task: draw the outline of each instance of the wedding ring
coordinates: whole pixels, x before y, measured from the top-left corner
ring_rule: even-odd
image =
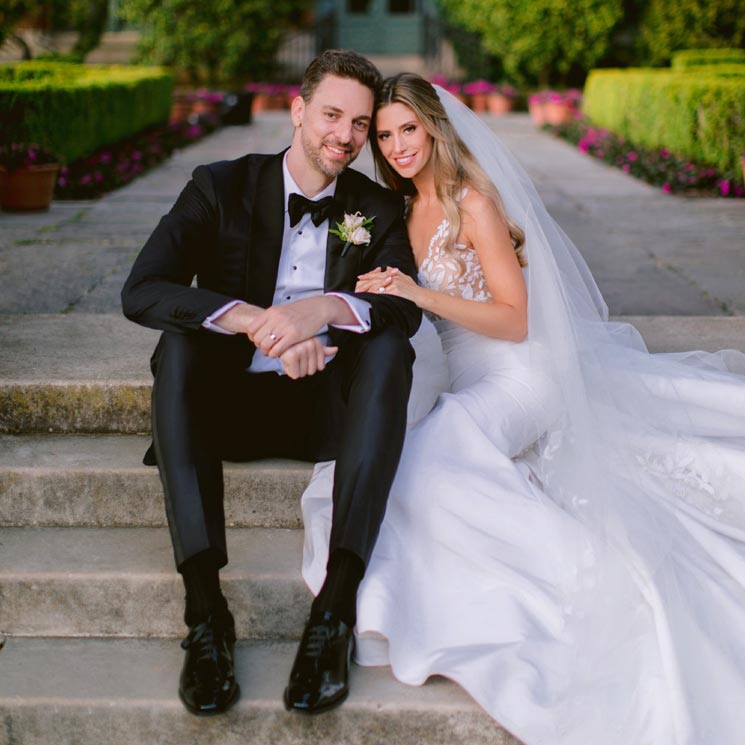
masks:
[[[277,336],[275,333],[271,332],[270,331],[269,337],[272,341],[276,341],[278,337]]]
[[[378,288],[378,293],[382,293],[385,292],[385,287],[382,286]]]

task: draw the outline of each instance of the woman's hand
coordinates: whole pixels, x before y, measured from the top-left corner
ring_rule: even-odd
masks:
[[[373,292],[398,296],[409,300],[421,306],[425,290],[417,285],[413,279],[395,267],[387,267],[385,271],[379,268],[358,277],[356,292]]]

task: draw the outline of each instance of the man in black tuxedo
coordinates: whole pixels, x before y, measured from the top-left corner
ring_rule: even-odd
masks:
[[[285,693],[285,705],[291,710],[312,714],[339,705],[347,694],[358,588],[377,537],[404,438],[413,353],[408,340],[420,323],[420,311],[409,301],[392,296],[354,293],[357,276],[378,267],[395,266],[414,277],[415,269],[403,217],[403,200],[355,171],[346,170],[365,144],[381,74],[369,61],[353,52],[330,50],[311,62],[290,112],[295,131],[289,149],[277,155],[247,155],[239,159],[200,166],[141,251],[121,294],[127,318],[164,331],[153,356],[153,447],[145,458],[158,464],[177,566],[186,587],[186,655],[178,690],[186,708],[197,715],[221,712],[230,706],[240,694],[233,670],[234,622],[220,588],[219,569],[227,564],[221,461],[281,456],[311,461],[336,459],[331,538],[326,580],[311,610]],[[330,232],[329,225],[355,214],[374,219],[369,232],[347,242]]]

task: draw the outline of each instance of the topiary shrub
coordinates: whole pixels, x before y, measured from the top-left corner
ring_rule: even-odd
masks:
[[[701,163],[718,167],[724,173],[736,173],[739,167],[739,156],[745,149],[745,72],[734,67],[728,74],[719,74],[711,68],[697,68],[695,73],[684,73],[668,70],[635,69],[625,70],[595,70],[590,73],[584,91],[583,110],[593,123],[617,133],[636,143],[650,147],[663,147]]]
[[[718,65],[741,65],[745,64],[745,50],[741,49],[734,49],[725,48],[721,49],[709,49],[683,50],[672,53],[671,68],[678,70],[684,70],[691,67],[696,67]]]
[[[83,157],[102,145],[118,141],[149,127],[166,121],[170,110],[172,91],[172,77],[166,72],[157,68],[76,65],[68,63],[30,62],[0,67],[0,109],[3,113],[2,142],[37,142],[59,154],[63,161],[71,161]]]

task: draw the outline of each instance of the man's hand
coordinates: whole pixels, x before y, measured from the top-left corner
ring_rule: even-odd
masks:
[[[247,332],[250,339],[262,353],[271,358],[281,357],[291,348],[304,341],[313,339],[326,326],[330,324],[346,325],[355,323],[356,319],[349,307],[343,300],[334,296],[320,296],[271,307],[260,312],[249,325]]]
[[[217,319],[213,321],[214,324],[228,331],[236,333],[248,334],[248,330],[251,323],[264,311],[260,307],[243,303],[239,303],[230,309]]]
[[[286,374],[292,379],[296,379],[314,374],[324,369],[326,365],[325,358],[334,354],[338,351],[338,347],[324,347],[318,337],[314,336],[290,347],[279,356]]]

